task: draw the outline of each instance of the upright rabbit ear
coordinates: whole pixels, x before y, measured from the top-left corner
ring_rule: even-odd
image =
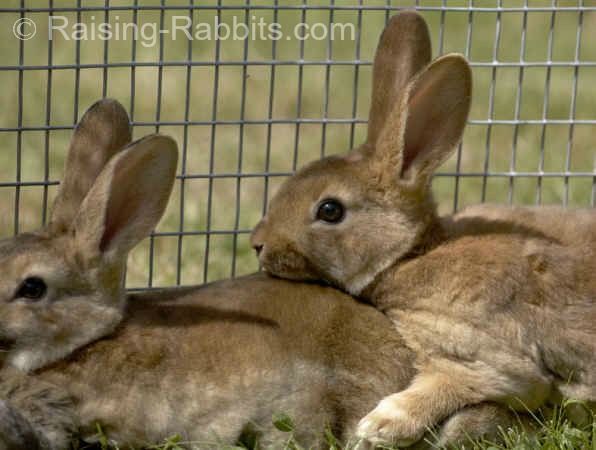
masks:
[[[77,248],[81,249],[83,255],[93,258],[100,253],[104,257],[124,258],[130,249],[149,234],[156,225],[165,210],[175,178],[177,162],[177,146],[174,140],[166,136],[152,135],[135,142],[113,158],[106,166],[89,191],[82,204],[73,225]]]
[[[405,90],[400,101],[396,104],[387,121],[375,146],[374,159],[380,164],[379,169],[387,174],[391,182],[400,179],[409,183],[426,184],[436,168],[444,162],[454,151],[462,136],[470,108],[472,83],[470,66],[461,55],[450,54],[439,58],[414,78]]]
[[[70,143],[65,164],[64,177],[53,205],[50,223],[50,228],[55,232],[66,231],[71,225],[83,200],[99,174],[111,157],[131,141],[131,134],[129,117],[123,107],[118,101],[111,99],[104,99],[97,102],[87,110],[76,127]]]
[[[429,63],[431,59],[431,45],[429,31],[423,18],[416,11],[404,11],[392,17],[382,33],[376,52],[373,65],[373,78],[371,106],[368,125],[367,143],[374,145],[393,106],[399,99],[401,93],[413,76]]]

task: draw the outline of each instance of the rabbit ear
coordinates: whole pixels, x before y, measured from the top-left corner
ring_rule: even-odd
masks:
[[[118,101],[111,99],[104,99],[97,102],[86,111],[76,127],[70,142],[64,169],[64,177],[53,205],[50,223],[50,228],[55,232],[65,231],[70,227],[85,196],[101,171],[112,156],[131,141],[131,134],[129,117],[123,107]]]
[[[124,258],[131,248],[148,235],[156,225],[165,210],[172,188],[175,177],[178,155],[176,142],[168,136],[152,135],[135,142],[113,158],[104,169],[85,198],[73,225],[77,248],[81,248],[84,255],[93,257],[99,253],[107,257]]]
[[[414,78],[403,94],[401,99],[395,106],[376,143],[374,157],[380,164],[379,170],[388,172],[391,181],[396,180],[396,168],[399,179],[418,184],[427,183],[436,168],[444,162],[454,151],[462,136],[470,108],[472,83],[469,65],[461,55],[451,54],[439,58]]]
[[[431,46],[428,28],[423,18],[416,11],[404,11],[392,17],[386,26],[381,36],[376,52],[373,65],[373,74],[372,97],[368,125],[367,143],[374,144],[393,106],[399,99],[400,94],[412,77],[430,62],[431,56]]]

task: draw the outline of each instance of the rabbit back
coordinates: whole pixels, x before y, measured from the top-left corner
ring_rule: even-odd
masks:
[[[378,397],[406,386],[413,375],[412,356],[388,319],[377,311],[333,289],[272,279],[260,273],[247,278],[213,283],[188,294],[177,290],[132,295],[125,321],[115,334],[77,352],[70,358],[43,371],[39,376],[50,383],[68,387],[75,399],[84,436],[94,435],[96,421],[105,425],[105,430],[115,441],[132,445],[158,441],[177,433],[194,442],[235,442],[251,424],[259,427],[263,438],[281,443],[288,435],[274,430],[271,421],[271,412],[283,412],[292,417],[303,442],[314,442],[325,423],[339,436],[344,437],[353,432],[360,417],[375,404]],[[377,347],[380,353],[370,352],[371,346]]]
[[[535,206],[511,206],[488,204],[480,204],[467,207],[453,216],[456,221],[459,234],[464,233],[481,232],[491,230],[502,233],[522,234],[532,237],[539,237],[568,246],[596,248],[596,214],[593,208],[565,208],[553,205]]]

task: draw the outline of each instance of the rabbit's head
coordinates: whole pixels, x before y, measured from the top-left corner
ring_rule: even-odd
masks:
[[[0,356],[2,362],[23,370],[34,370],[61,358],[78,348],[112,331],[121,319],[125,300],[123,281],[127,254],[134,245],[150,233],[164,211],[174,181],[177,159],[176,143],[165,136],[150,136],[128,145],[131,136],[128,116],[120,104],[112,100],[103,100],[92,106],[84,115],[74,132],[67,155],[64,178],[53,206],[50,223],[40,230],[22,234],[0,241]]]
[[[348,153],[346,157],[329,157],[306,166],[283,184],[270,203],[267,214],[253,231],[252,242],[266,271],[284,278],[328,281],[357,296],[384,269],[427,243],[426,239],[432,239],[433,227],[437,222],[436,209],[430,192],[430,181],[435,169],[453,153],[462,136],[470,106],[471,90],[471,74],[468,64],[462,56],[451,54],[441,57],[430,63],[430,40],[425,22],[416,12],[405,12],[393,17],[382,34],[374,60],[372,98],[367,138],[364,144]]]

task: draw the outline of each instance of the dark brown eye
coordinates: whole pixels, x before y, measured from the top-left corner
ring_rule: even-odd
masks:
[[[31,300],[38,300],[42,298],[45,294],[47,290],[47,286],[44,281],[40,278],[36,277],[29,277],[24,280],[19,289],[16,296],[18,298],[23,298]]]
[[[319,207],[316,215],[317,219],[329,223],[338,223],[343,219],[344,215],[344,208],[342,204],[336,200],[326,200],[321,203]]]

